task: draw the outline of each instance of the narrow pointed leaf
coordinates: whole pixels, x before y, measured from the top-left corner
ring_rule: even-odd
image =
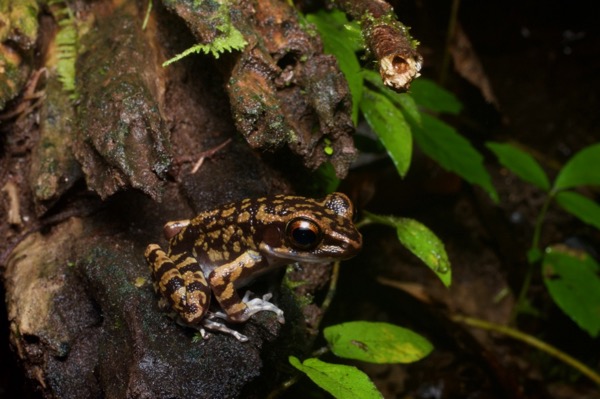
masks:
[[[383,397],[366,374],[359,370],[355,367],[343,365],[327,363],[315,358],[310,358],[301,363],[296,357],[290,355],[289,360],[293,366],[307,375],[312,381],[338,399],[379,399]]]
[[[398,239],[401,243],[428,266],[438,277],[446,287],[450,286],[452,277],[450,263],[442,241],[430,230],[423,224],[413,219],[403,218],[399,218],[396,227]]]
[[[556,246],[548,248],[543,260],[543,276],[544,282],[553,299],[560,308],[583,329],[593,337],[597,337],[600,332],[600,266],[585,252],[573,250],[563,246]]]
[[[436,161],[444,168],[457,174],[470,183],[478,185],[484,189],[496,203],[498,201],[498,196],[496,191],[492,184],[490,176],[483,164],[484,157],[463,137],[456,132],[456,130],[449,125],[427,114],[422,114],[422,127],[413,126],[414,139],[422,150],[430,157]]]
[[[340,324],[325,328],[324,335],[334,354],[340,357],[365,361],[373,363],[409,363],[417,361],[425,357],[432,351],[433,347],[429,341],[412,331],[395,325],[379,322],[355,321]]]
[[[489,142],[485,144],[498,158],[499,162],[520,178],[546,191],[550,191],[550,183],[546,174],[540,165],[531,155],[512,145],[501,143]]]
[[[410,127],[405,120],[403,115],[388,98],[381,94],[365,88],[363,91],[363,96],[360,107],[368,123],[375,132],[386,149],[396,168],[399,174],[404,177],[407,172],[410,165],[412,153],[412,135]]]
[[[425,263],[438,277],[446,287],[450,287],[452,276],[451,269],[451,265],[443,244],[439,238],[425,226],[416,220],[389,216],[378,215],[365,211],[364,214],[368,221],[387,225],[396,229],[399,240],[403,245]]]
[[[585,148],[576,154],[564,165],[556,179],[554,185],[554,190],[561,190],[578,186],[587,185],[600,185],[600,169],[599,165],[600,159],[600,142]]]
[[[556,200],[559,205],[582,221],[595,227],[600,230],[600,205],[589,198],[575,192],[567,191],[556,193]]]

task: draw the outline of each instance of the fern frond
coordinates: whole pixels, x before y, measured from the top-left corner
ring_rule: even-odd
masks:
[[[48,3],[59,27],[56,37],[57,57],[56,71],[63,88],[68,94],[71,100],[76,100],[78,96],[75,81],[76,71],[75,67],[79,44],[79,39],[76,21],[72,11],[64,0],[50,0]]]
[[[247,44],[242,34],[231,22],[229,14],[229,7],[227,1],[221,2],[217,1],[218,6],[218,10],[211,19],[219,21],[215,29],[221,33],[212,42],[204,44],[198,44],[188,49],[163,63],[163,68],[172,63],[177,61],[193,53],[199,53],[210,54],[217,59],[223,53],[238,50],[242,50]]]
[[[177,61],[193,53],[198,53],[211,54],[214,58],[218,59],[221,54],[226,52],[230,52],[243,49],[247,43],[244,39],[240,31],[232,26],[227,36],[218,36],[213,42],[205,44],[198,44],[188,49],[163,63],[163,67],[165,67],[172,63]]]

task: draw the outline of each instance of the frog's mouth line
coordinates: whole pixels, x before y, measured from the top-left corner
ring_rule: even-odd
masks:
[[[349,251],[345,248],[337,246],[324,246],[316,250],[308,251],[304,252],[281,250],[276,249],[268,245],[263,243],[260,247],[262,253],[268,254],[267,256],[284,261],[288,263],[298,262],[319,263],[333,262],[333,261],[350,258],[356,254],[353,253],[346,256],[341,255]]]

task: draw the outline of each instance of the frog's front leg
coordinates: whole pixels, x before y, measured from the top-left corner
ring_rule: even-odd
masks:
[[[159,292],[169,303],[186,324],[196,324],[201,321],[209,307],[210,301],[210,289],[199,265],[195,258],[186,253],[169,256],[156,244],[151,244],[146,248],[145,256],[150,267]]]
[[[262,298],[248,299],[249,291],[241,300],[235,289],[235,281],[242,280],[256,272],[258,268],[264,266],[262,257],[257,251],[247,251],[233,261],[217,268],[210,273],[209,278],[210,286],[216,298],[226,315],[215,313],[215,316],[224,318],[229,321],[239,323],[247,321],[254,314],[261,311],[270,311],[276,313],[279,322],[284,324],[283,311],[276,306],[268,301],[270,295],[268,294]]]

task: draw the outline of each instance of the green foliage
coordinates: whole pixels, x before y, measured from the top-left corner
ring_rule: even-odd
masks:
[[[545,253],[541,251],[539,240],[542,224],[549,205],[553,199],[565,210],[585,223],[600,230],[600,204],[576,192],[566,189],[586,185],[600,185],[600,169],[596,166],[600,157],[600,143],[585,148],[571,158],[563,167],[552,185],[539,163],[527,153],[509,144],[487,143],[488,147],[497,155],[500,163],[521,178],[546,192],[547,197],[536,223],[532,246],[528,252],[528,261],[532,264],[541,261],[544,281],[553,299],[561,309],[583,329],[595,337],[600,331],[600,282],[598,265],[586,254],[573,255],[573,250],[567,250],[555,246],[547,248]],[[519,297],[518,309],[525,308],[528,277]]]
[[[420,360],[425,357],[432,351],[433,347],[430,342],[421,336],[409,330],[387,323],[376,322],[356,321],[341,324],[325,328],[324,335],[334,354],[340,357],[375,363],[410,363]]]
[[[383,397],[366,374],[359,370],[355,367],[343,365],[327,363],[315,358],[310,358],[301,363],[296,357],[290,356],[288,361],[296,368],[304,373],[314,382],[320,387],[328,392],[336,398],[343,399],[378,399]]]
[[[426,114],[422,114],[422,126],[413,127],[414,136],[415,140],[419,145],[423,152],[438,162],[441,166],[457,174],[472,184],[478,185],[484,189],[496,203],[498,200],[498,195],[491,181],[491,178],[484,166],[484,158],[472,145],[451,126],[438,119]]]
[[[585,223],[589,224],[600,230],[600,205],[596,202],[578,193],[569,191],[556,193],[556,201],[561,207]]]
[[[227,2],[217,4],[218,8],[214,18],[220,22],[216,27],[217,31],[221,33],[211,42],[204,44],[198,44],[188,49],[163,63],[163,68],[191,54],[198,53],[211,54],[214,58],[218,59],[221,54],[226,52],[230,52],[238,50],[243,50],[247,43],[242,34],[231,22],[229,15],[229,7]]]
[[[422,78],[420,79],[416,79],[411,85],[411,94],[416,103],[427,109],[436,113],[446,113],[456,115],[462,110],[462,105],[458,99],[450,92],[444,89],[430,80]]]
[[[548,178],[542,168],[533,157],[521,150],[509,144],[503,144],[490,142],[486,144],[498,157],[499,162],[522,179],[545,191],[548,195],[548,201],[555,199],[567,211],[584,222],[600,229],[600,207],[597,203],[582,195],[571,191],[567,191],[566,188],[574,188],[581,185],[600,185],[600,168],[597,167],[597,163],[600,158],[600,143],[585,148],[571,158],[560,171],[551,188]]]
[[[412,136],[410,127],[405,120],[401,111],[385,96],[369,89],[365,88],[363,92],[363,100],[360,104],[360,108],[366,119],[369,124],[378,135],[379,139],[385,147],[399,174],[404,178],[410,165],[412,152]],[[389,124],[392,119],[395,123]]]
[[[427,265],[438,277],[446,287],[450,287],[452,275],[451,270],[451,265],[442,242],[434,233],[421,223],[412,219],[378,215],[365,211],[365,219],[362,224],[376,223],[383,224],[396,229],[397,235],[400,242],[410,251]]]
[[[543,273],[544,282],[555,303],[581,327],[593,337],[597,337],[600,332],[600,265],[591,257],[585,253],[557,246],[547,248],[543,263]]]
[[[544,171],[534,158],[524,151],[509,144],[489,142],[486,145],[498,158],[501,164],[507,167],[515,174],[522,179],[545,191],[550,191],[550,182]]]
[[[564,166],[561,170],[555,181],[553,189],[556,191],[579,186],[590,185],[600,185],[600,168],[598,167],[600,158],[600,142],[585,148],[571,158]]]
[[[360,69],[360,64],[356,52],[364,47],[362,39],[357,33],[357,24],[349,22],[343,12],[337,11],[327,13],[322,11],[315,14],[310,14],[305,18],[315,25],[323,41],[325,50],[335,56],[348,82],[353,104],[353,120],[356,125],[358,118],[358,110],[362,112],[367,122],[380,139],[394,163],[400,175],[404,177],[410,165],[413,138],[425,153],[445,168],[456,173],[469,182],[481,186],[496,202],[498,198],[490,177],[483,164],[483,156],[450,126],[440,120],[422,112],[419,108],[435,113],[444,113],[457,114],[463,107],[456,97],[429,80],[419,79],[412,83],[411,95],[394,93],[382,83],[379,75],[373,71]]]
[[[374,363],[409,363],[417,361],[428,355],[433,348],[429,341],[414,332],[391,324],[361,321],[356,321],[337,325],[326,328],[323,333],[333,353],[342,358],[359,360]],[[354,367],[343,365],[327,363],[315,358],[310,358],[301,363],[298,359],[292,356],[288,359],[292,365],[304,373],[319,386],[337,398],[381,398],[382,396],[366,374]]]

